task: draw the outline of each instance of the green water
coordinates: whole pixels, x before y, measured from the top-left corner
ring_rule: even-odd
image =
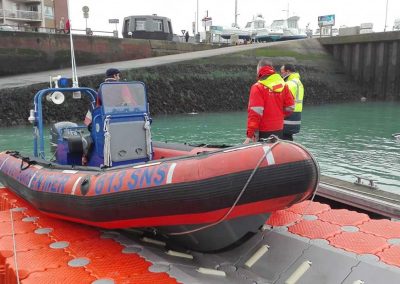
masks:
[[[313,153],[319,162],[322,174],[349,181],[355,181],[354,174],[367,176],[377,180],[378,187],[384,190],[400,193],[400,141],[393,139],[392,134],[400,132],[400,103],[354,103],[317,106],[308,106],[304,107],[301,133],[295,137],[295,141],[304,145]],[[231,112],[229,113],[207,113],[159,116],[153,117],[152,131],[154,140],[163,141],[216,144],[239,144],[245,140],[246,112]],[[14,149],[26,153],[32,153],[32,131],[30,127],[15,127],[13,128],[0,128],[0,151],[7,149]]]

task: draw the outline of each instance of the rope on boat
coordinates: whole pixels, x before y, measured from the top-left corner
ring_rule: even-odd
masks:
[[[30,157],[27,156],[27,157],[22,156],[19,151],[6,151],[6,154],[10,154],[9,155],[21,160],[20,170],[22,171],[28,169],[31,165],[36,164],[37,164],[37,161],[33,160],[30,160]],[[24,162],[28,164],[24,167]]]
[[[113,166],[112,165],[111,154],[111,133],[109,132],[110,122],[110,116],[106,116],[105,120],[104,121],[104,162],[104,166],[109,167]]]
[[[19,273],[17,258],[16,242],[15,239],[15,231],[14,226],[12,209],[10,209],[10,213],[11,223],[12,230],[13,248],[13,254],[16,277],[17,283],[20,284]]]
[[[31,165],[36,164],[37,164],[37,162],[33,160],[29,160],[31,159],[28,157],[21,157],[21,161],[20,170],[23,171],[29,168]],[[27,166],[23,167],[24,162],[27,163]]]
[[[9,155],[14,157],[16,158],[20,158],[21,156],[19,151],[6,151],[6,154],[10,154]]]
[[[272,135],[273,136],[269,138],[264,141],[277,141],[269,147],[269,148],[262,156],[257,163],[256,166],[250,175],[241,191],[237,197],[235,201],[227,212],[220,219],[213,223],[194,229],[181,232],[169,233],[167,234],[170,235],[175,236],[189,234],[203,230],[214,226],[217,225],[225,220],[234,209],[237,204],[246,190],[249,184],[253,178],[256,172],[260,166],[262,162],[275,146],[281,143],[279,139],[278,141],[276,136]]]

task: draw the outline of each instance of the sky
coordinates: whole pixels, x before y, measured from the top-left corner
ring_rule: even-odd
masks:
[[[201,25],[201,20],[208,12],[208,16],[212,18],[212,25],[231,26],[235,18],[235,0],[129,0],[69,0],[71,25],[73,29],[85,29],[85,21],[82,10],[83,5],[89,7],[88,27],[95,31],[111,31],[115,29],[115,24],[109,24],[108,19],[119,19],[118,31],[121,35],[123,18],[132,15],[147,15],[154,14],[171,18],[174,34],[181,35],[181,30],[188,30],[192,36],[192,22],[196,22],[197,3],[198,1],[199,27],[200,31],[204,29]],[[257,14],[262,14],[268,25],[274,20],[286,18],[289,9],[289,16],[295,15],[300,17],[299,24],[300,28],[305,28],[308,23],[314,31],[318,26],[317,20],[319,16],[335,14],[336,22],[335,28],[343,26],[354,26],[369,22],[374,24],[373,31],[378,32],[383,31],[385,25],[386,3],[388,3],[387,22],[387,30],[392,30],[394,20],[400,17],[400,0],[286,0],[282,1],[270,0],[238,0],[238,24],[241,28]]]

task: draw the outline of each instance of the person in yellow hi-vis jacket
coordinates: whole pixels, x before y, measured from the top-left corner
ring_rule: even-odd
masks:
[[[301,120],[301,115],[303,107],[304,90],[304,86],[300,80],[300,76],[292,64],[286,64],[281,67],[280,73],[282,77],[285,81],[294,99],[295,103],[295,108],[293,112],[287,118],[286,116],[284,122],[283,135],[283,139],[293,141],[293,135],[300,132]]]

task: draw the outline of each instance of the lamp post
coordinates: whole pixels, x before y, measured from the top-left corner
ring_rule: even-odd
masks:
[[[387,25],[387,21],[388,7],[388,1],[390,0],[386,0],[386,6],[385,21],[384,32],[386,32]]]
[[[237,12],[237,0],[235,0],[235,25],[234,23],[235,28],[238,27],[237,20],[238,13]]]
[[[199,24],[199,18],[198,20],[199,14],[199,0],[197,0],[197,5],[196,20],[196,34],[200,33],[199,32],[198,26]]]

